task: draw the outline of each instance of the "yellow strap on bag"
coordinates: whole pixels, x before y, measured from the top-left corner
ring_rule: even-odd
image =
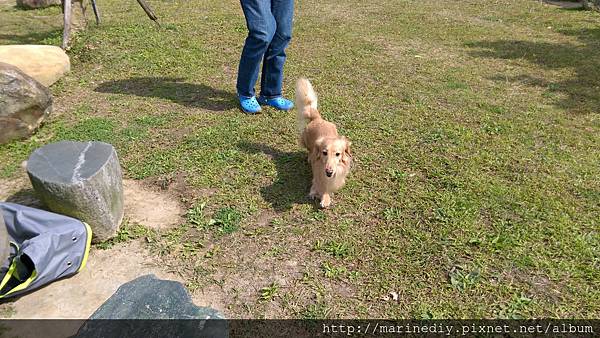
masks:
[[[23,282],[4,294],[0,294],[0,299],[11,294],[11,293],[19,291],[24,289],[28,287],[31,283],[37,276],[37,272],[38,271],[34,270],[28,279]],[[10,278],[14,278],[19,279],[14,275],[16,271],[16,261],[14,258],[10,267],[3,279],[0,283],[0,290],[4,288],[10,279]]]

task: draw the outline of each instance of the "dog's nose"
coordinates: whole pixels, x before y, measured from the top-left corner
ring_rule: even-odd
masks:
[[[328,177],[332,177],[333,173],[333,170],[327,169],[326,168],[325,172],[327,176]]]

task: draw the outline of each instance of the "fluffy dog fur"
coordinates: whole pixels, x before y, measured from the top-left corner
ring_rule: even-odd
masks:
[[[351,143],[346,137],[338,135],[337,129],[334,124],[323,119],[317,108],[317,97],[310,82],[306,79],[302,78],[297,81],[296,92],[296,103],[300,132],[300,144],[308,150],[308,160],[311,165],[313,176],[310,192],[310,198],[320,198],[320,207],[327,208],[331,203],[331,195],[342,187],[345,183],[346,178],[350,171],[352,160],[350,148]]]

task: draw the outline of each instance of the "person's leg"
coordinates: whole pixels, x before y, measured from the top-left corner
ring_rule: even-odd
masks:
[[[239,96],[244,97],[252,97],[256,94],[254,88],[258,77],[259,67],[265,53],[274,36],[276,27],[276,22],[271,11],[271,0],[241,0],[241,4],[246,21],[247,27],[249,32],[242,52],[238,71],[238,75],[236,88]]]
[[[283,70],[286,59],[286,55],[285,50],[291,40],[292,32],[294,5],[294,0],[270,0],[272,5],[271,10],[273,16],[276,23],[276,29],[272,40],[264,56],[261,80],[261,97],[268,99],[282,96]]]

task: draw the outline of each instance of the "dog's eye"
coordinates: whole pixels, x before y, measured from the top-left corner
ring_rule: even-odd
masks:
[[[323,151],[323,155],[326,156],[327,156],[327,151]]]
[[[336,157],[339,157],[340,155],[339,151],[337,154],[336,152]]]

